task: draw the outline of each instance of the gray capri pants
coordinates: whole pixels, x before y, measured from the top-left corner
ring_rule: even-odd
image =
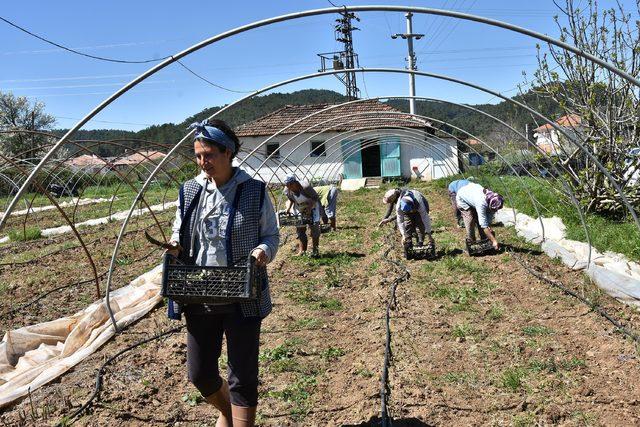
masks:
[[[231,403],[237,406],[246,407],[256,406],[258,402],[258,367],[259,341],[261,322],[260,318],[244,318],[237,307],[233,311],[222,313],[193,313],[185,312],[187,331],[187,363],[189,379],[204,397],[212,395],[220,389],[222,382],[218,366],[218,360],[221,354],[223,333],[226,337],[228,361],[228,379]]]

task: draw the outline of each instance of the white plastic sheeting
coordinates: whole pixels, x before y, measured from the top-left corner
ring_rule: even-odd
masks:
[[[75,224],[76,229],[86,227],[88,227],[105,224],[116,221],[123,221],[127,216],[130,210],[128,210],[115,213],[109,216],[85,221]],[[144,215],[149,212],[149,209],[154,212],[160,212],[177,206],[179,202],[175,201],[173,202],[153,205],[148,208],[140,208],[133,211],[132,217]],[[67,225],[45,229],[41,231],[41,236],[46,237],[55,236],[71,232],[72,230],[71,226]],[[11,239],[8,235],[4,237],[0,238],[0,244],[5,243]]]
[[[596,285],[613,297],[626,304],[640,308],[640,264],[631,261],[623,255],[611,252],[601,253],[591,246],[591,259],[589,263],[589,247],[588,243],[565,239],[565,232],[566,228],[561,219],[556,217],[539,219],[517,212],[514,219],[514,209],[506,208],[499,211],[495,216],[495,220],[501,222],[506,226],[515,226],[518,235],[533,243],[541,244],[541,248],[549,257],[561,259],[563,263],[574,270],[584,270]],[[545,240],[543,241],[543,227]]]
[[[63,208],[77,205],[81,206],[102,203],[107,202],[112,200],[112,198],[100,198],[90,199],[86,198],[84,199],[72,198],[70,201],[58,203],[60,207]],[[47,206],[34,207],[12,212],[10,216],[17,216],[24,215],[28,213],[33,213],[51,210],[56,209],[56,205],[45,205]],[[0,216],[4,216],[5,212],[0,212]],[[117,197],[114,199],[117,200]]]
[[[93,353],[115,334],[104,301],[100,300],[74,315],[52,321],[8,331],[0,343],[0,408],[5,406],[58,377]],[[110,303],[119,328],[123,328],[145,315],[161,300],[160,289],[162,270],[161,265],[131,281],[129,285],[111,292]]]

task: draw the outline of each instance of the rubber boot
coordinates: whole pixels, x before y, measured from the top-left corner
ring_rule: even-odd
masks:
[[[330,222],[331,228],[334,232],[335,231],[337,230],[336,223],[336,219],[337,218],[334,217],[330,218]]]
[[[227,381],[223,379],[222,385],[217,392],[204,398],[206,402],[212,405],[220,411],[220,415],[216,423],[216,427],[232,427],[232,412],[229,389]]]
[[[257,407],[244,407],[233,405],[231,405],[233,423],[233,427],[253,427],[255,423],[256,411]]]

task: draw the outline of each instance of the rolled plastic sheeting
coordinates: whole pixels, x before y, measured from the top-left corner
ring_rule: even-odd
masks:
[[[74,315],[52,321],[8,331],[0,344],[0,408],[5,406],[58,377],[93,353],[114,335],[114,330],[109,318],[104,301],[100,300]],[[142,317],[161,301],[160,291],[162,274],[162,264],[135,279],[127,286],[111,292],[110,299],[115,318],[119,328],[123,328]]]
[[[74,198],[69,201],[65,202],[59,203],[59,207],[63,208],[73,206],[80,206],[103,203],[113,200],[119,200],[115,197],[113,198],[101,198],[87,199],[89,198],[82,199]],[[28,213],[33,213],[51,210],[56,209],[56,205],[46,205],[48,206],[34,207],[12,212],[10,216],[17,216],[24,215]],[[0,212],[0,216],[3,216],[5,212]]]
[[[561,219],[556,217],[541,219],[544,227],[544,241],[540,220],[528,216],[516,211],[515,218],[513,209],[506,208],[496,213],[495,220],[501,222],[506,226],[515,226],[517,234],[530,242],[540,244],[543,251],[551,258],[559,258],[565,265],[574,270],[585,270],[594,283],[610,295],[625,304],[640,307],[640,264],[631,261],[623,255],[611,252],[600,253],[594,248],[583,242],[565,239],[565,227]],[[591,250],[591,262],[588,266],[589,256],[589,250]]]
[[[80,228],[106,224],[115,221],[122,221],[128,216],[129,210],[118,212],[106,217],[89,220],[75,224],[76,229]],[[176,201],[172,202],[160,204],[150,206],[149,209],[141,208],[133,211],[132,216],[133,217],[144,215],[150,210],[154,212],[161,212],[177,206],[179,202]],[[56,227],[41,230],[41,235],[45,237],[55,236],[71,232],[72,228],[68,225]],[[4,243],[10,240],[9,236],[0,238],[0,243]]]

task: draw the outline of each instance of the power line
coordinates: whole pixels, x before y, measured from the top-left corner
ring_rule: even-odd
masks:
[[[169,58],[172,56],[166,56],[161,58],[135,61],[115,59],[97,56],[83,53],[71,48],[69,48],[38,35],[14,23],[5,18],[0,16],[0,20],[15,28],[44,42],[74,54],[89,58],[108,62],[132,64],[141,64],[161,61]]]
[[[190,73],[199,79],[209,84],[210,85],[223,90],[234,93],[251,93],[256,91],[246,91],[230,89],[217,84],[210,81],[204,77],[198,74],[181,62],[181,61],[177,60],[176,62]]]

